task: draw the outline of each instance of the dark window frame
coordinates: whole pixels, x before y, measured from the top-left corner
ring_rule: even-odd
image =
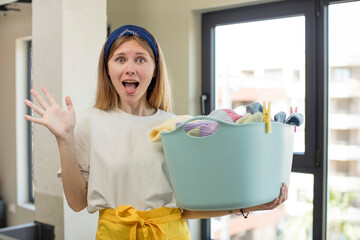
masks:
[[[306,127],[305,140],[306,142],[304,154],[294,153],[293,167],[292,172],[307,173],[313,174],[314,178],[313,221],[313,239],[326,239],[327,229],[326,230],[327,168],[327,156],[328,138],[327,134],[328,102],[328,55],[327,51],[328,37],[328,8],[329,4],[340,2],[345,2],[338,0],[290,0],[219,11],[206,13],[202,14],[202,104],[203,114],[209,114],[215,107],[215,27],[220,25],[293,16],[301,15],[305,16],[306,46],[306,97],[305,115]],[[201,229],[202,239],[210,239],[210,220],[202,220]]]
[[[32,147],[33,143],[32,136],[33,136],[32,131],[32,123],[29,121],[27,121],[27,135],[28,141],[27,145],[28,167],[28,200],[30,203],[34,203],[33,174],[33,151]],[[33,100],[30,91],[32,88],[32,42],[30,39],[27,43],[27,95],[27,99]],[[31,116],[32,112],[31,108],[27,108],[27,114]]]

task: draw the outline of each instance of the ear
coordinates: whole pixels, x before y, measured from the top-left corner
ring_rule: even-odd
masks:
[[[154,70],[153,77],[154,79],[156,77],[157,73],[157,65]]]
[[[106,63],[105,67],[105,71],[107,76],[110,78],[109,74],[108,65]]]

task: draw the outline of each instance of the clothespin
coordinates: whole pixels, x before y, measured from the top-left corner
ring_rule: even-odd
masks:
[[[269,100],[268,105],[267,109],[266,107],[266,103],[267,102],[263,101],[263,120],[266,124],[266,131],[267,133],[271,133],[271,103]]]
[[[290,114],[294,113],[293,112],[293,108],[291,106],[290,108]],[[296,132],[296,126],[294,126],[294,132]],[[297,112],[297,108],[296,106],[294,112]]]

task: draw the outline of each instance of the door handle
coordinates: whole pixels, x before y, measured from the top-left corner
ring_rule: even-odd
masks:
[[[203,94],[202,96],[201,94],[201,114],[204,115],[205,115],[205,102],[207,101],[208,97],[208,95],[207,94]]]

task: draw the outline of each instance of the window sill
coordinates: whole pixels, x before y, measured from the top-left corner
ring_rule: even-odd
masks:
[[[35,205],[34,203],[21,203],[17,205],[20,207],[31,211],[35,211],[36,210]]]

